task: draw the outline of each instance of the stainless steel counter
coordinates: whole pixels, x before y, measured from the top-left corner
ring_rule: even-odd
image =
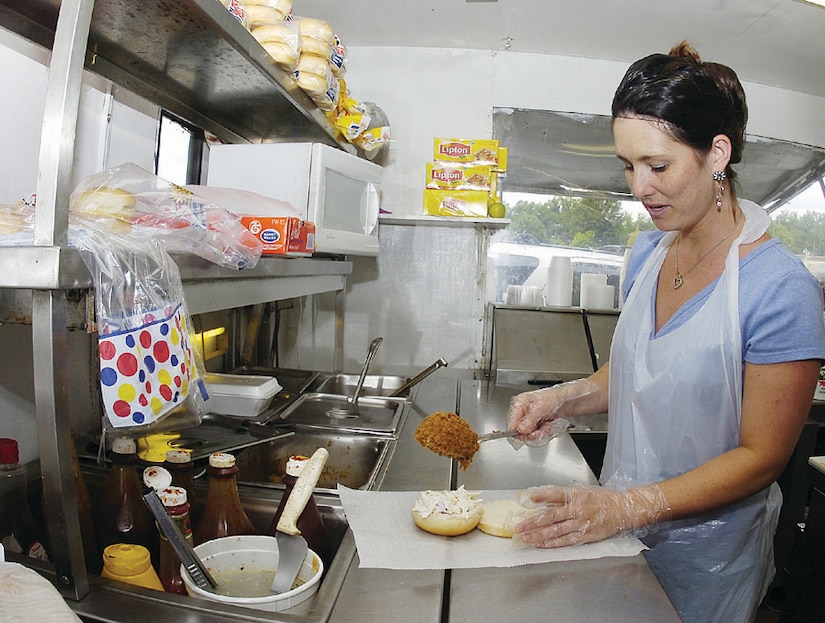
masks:
[[[554,620],[676,623],[680,619],[642,556],[524,566],[505,569],[496,568],[437,571],[407,571],[359,569],[357,554],[332,615],[333,623],[383,621],[391,614],[394,622],[462,623],[466,621],[503,620],[520,617],[528,621]],[[497,386],[481,381],[445,379],[441,376],[422,383],[402,433],[389,473],[382,486],[383,490],[445,489],[451,484],[451,470],[458,484],[477,489],[517,489],[540,484],[596,484],[596,479],[570,437],[566,435],[541,448],[523,448],[516,452],[505,439],[484,443],[466,472],[456,472],[448,460],[420,448],[412,436],[421,418],[434,411],[456,409],[479,433],[502,428],[510,397],[521,390]]]

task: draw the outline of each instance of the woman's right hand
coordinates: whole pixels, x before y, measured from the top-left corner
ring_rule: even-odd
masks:
[[[571,408],[577,400],[598,391],[598,385],[587,379],[582,379],[519,394],[511,398],[507,419],[508,429],[518,430],[519,434],[515,439],[530,446],[538,446],[546,444],[562,430],[566,429],[567,423],[558,421],[575,414]]]

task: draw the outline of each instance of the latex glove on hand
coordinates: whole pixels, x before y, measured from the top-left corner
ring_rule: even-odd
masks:
[[[523,445],[536,447],[546,444],[554,437],[567,428],[568,424],[564,418],[573,414],[572,408],[577,400],[593,394],[599,390],[598,385],[586,379],[582,379],[519,394],[511,398],[507,419],[508,430],[517,430],[521,434],[517,437],[507,439],[517,450]]]
[[[640,537],[640,532],[649,533],[656,524],[668,521],[672,513],[668,502],[658,485],[654,484],[625,490],[618,490],[594,486],[581,486],[563,487],[547,486],[534,488],[521,492],[519,503],[524,506],[541,509],[517,525],[514,539],[524,544],[542,548],[553,548],[598,541],[632,530]]]

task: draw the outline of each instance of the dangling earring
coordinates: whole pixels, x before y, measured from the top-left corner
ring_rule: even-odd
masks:
[[[714,171],[713,175],[713,179],[719,183],[717,193],[715,199],[717,210],[717,212],[721,212],[722,204],[722,198],[725,188],[723,183],[726,179],[726,173],[723,171]]]

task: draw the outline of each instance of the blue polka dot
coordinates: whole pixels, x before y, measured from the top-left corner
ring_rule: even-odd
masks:
[[[139,380],[141,383],[145,382],[146,378],[146,374],[145,370],[141,369],[138,376]]]
[[[110,367],[105,367],[107,368],[102,368],[100,373],[101,383],[106,386],[113,386],[117,382],[118,374],[115,369]]]
[[[145,416],[142,412],[137,411],[133,412],[132,417],[133,421],[138,424],[142,424],[145,420]]]
[[[135,344],[135,340],[133,335],[129,334],[128,336],[127,334],[125,341],[126,345],[130,348],[134,348]]]
[[[161,334],[165,336],[168,335],[170,328],[169,330],[169,325],[166,323],[164,323],[160,325],[159,329]]]
[[[144,364],[147,370],[150,374],[154,372],[156,363],[154,359],[151,355],[144,356]]]
[[[177,367],[179,362],[177,355],[173,354],[172,353],[170,360],[171,365]]]

